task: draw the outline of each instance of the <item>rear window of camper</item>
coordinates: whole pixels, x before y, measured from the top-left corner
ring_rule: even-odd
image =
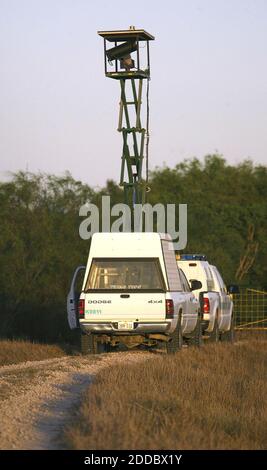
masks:
[[[92,262],[88,278],[84,292],[91,291],[153,291],[166,291],[163,277],[158,259],[134,258],[123,259],[119,258],[113,259],[99,259],[95,258]]]

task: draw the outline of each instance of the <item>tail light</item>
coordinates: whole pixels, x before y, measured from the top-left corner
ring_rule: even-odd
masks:
[[[202,309],[204,314],[206,313],[210,313],[210,304],[209,299],[204,297],[203,300]]]
[[[170,318],[169,319],[174,317],[174,307],[173,300],[171,299],[166,299],[166,318]]]
[[[79,301],[78,308],[79,318],[84,318],[85,308],[85,303],[84,299],[80,299]]]

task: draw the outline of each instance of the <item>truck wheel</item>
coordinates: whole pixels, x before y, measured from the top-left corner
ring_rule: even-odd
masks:
[[[105,344],[106,343],[101,343],[96,341],[96,354],[100,354],[104,353],[109,352],[109,345]]]
[[[202,333],[202,328],[200,315],[199,314],[196,326],[190,337],[189,339],[188,337],[187,344],[190,346],[195,346],[199,347],[203,344]]]
[[[219,328],[217,314],[216,316],[213,329],[211,333],[209,333],[209,337],[208,341],[211,342],[215,342],[215,343],[219,341]]]
[[[233,343],[234,341],[234,321],[233,314],[231,318],[231,323],[230,330],[223,333],[222,332],[221,339],[224,342],[228,342]]]
[[[97,344],[94,335],[92,334],[86,335],[88,334],[82,333],[81,334],[81,351],[83,355],[94,354],[98,353],[97,352]]]
[[[183,342],[182,332],[181,323],[181,316],[180,314],[177,325],[174,331],[170,336],[170,341],[166,343],[166,347],[167,351],[168,354],[172,354],[177,352],[182,348]]]

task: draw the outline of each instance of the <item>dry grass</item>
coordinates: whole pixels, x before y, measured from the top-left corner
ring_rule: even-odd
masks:
[[[174,356],[158,355],[141,364],[111,367],[102,372],[88,390],[73,425],[66,430],[65,437],[68,448],[75,449],[234,449],[265,449],[267,444],[267,433],[266,400],[267,396],[266,379],[267,340],[265,335],[260,335],[258,339],[254,335],[233,345],[229,344],[207,345],[200,350],[195,348],[183,350]]]
[[[50,345],[34,343],[27,341],[4,340],[0,340],[0,366],[21,363],[21,362],[39,360],[60,357],[67,354],[62,347],[55,345]]]

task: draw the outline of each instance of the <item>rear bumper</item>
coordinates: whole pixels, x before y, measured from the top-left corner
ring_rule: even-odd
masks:
[[[85,333],[102,333],[114,335],[133,335],[138,334],[138,335],[154,333],[169,333],[171,326],[171,322],[165,321],[166,322],[150,323],[142,323],[134,322],[134,329],[128,330],[118,330],[118,322],[111,322],[95,323],[83,321],[79,323],[81,328]]]

